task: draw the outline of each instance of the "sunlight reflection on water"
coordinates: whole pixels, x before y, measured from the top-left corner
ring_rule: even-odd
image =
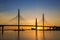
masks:
[[[36,40],[36,37],[35,30],[29,30],[25,31],[20,31],[20,40]],[[2,34],[0,30],[0,40],[17,40],[18,34],[18,32],[16,31],[4,31],[3,37],[2,39]],[[44,31],[45,40],[60,40],[60,31]],[[43,31],[38,31],[38,40],[43,40]]]

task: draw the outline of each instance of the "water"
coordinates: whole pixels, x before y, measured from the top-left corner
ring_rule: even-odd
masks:
[[[38,31],[38,37],[37,35],[38,40],[44,40],[45,39],[46,40],[60,40],[60,31],[44,31],[44,35],[43,36],[43,31]],[[36,35],[35,30],[28,30],[26,31],[20,31],[20,36],[19,34],[20,38],[19,36],[20,40],[36,40]],[[4,31],[3,38],[2,36],[2,32],[0,30],[0,40],[17,40],[18,38],[18,32],[16,31]],[[44,39],[43,39],[43,38],[44,38]]]

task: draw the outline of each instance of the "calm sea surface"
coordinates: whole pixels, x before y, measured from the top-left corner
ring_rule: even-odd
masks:
[[[44,34],[43,31],[39,31],[38,29],[37,36],[37,40],[60,40],[60,31],[44,31]],[[19,39],[22,40],[36,40],[36,31],[34,30],[28,30],[24,31],[20,31],[19,35]],[[2,31],[0,31],[0,40],[18,40],[18,32],[16,31],[4,31],[3,36],[2,38]]]

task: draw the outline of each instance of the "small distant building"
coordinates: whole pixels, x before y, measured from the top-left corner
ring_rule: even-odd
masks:
[[[55,26],[54,25],[53,30],[60,30],[60,27],[59,26]]]
[[[31,28],[31,30],[36,30],[36,28]]]

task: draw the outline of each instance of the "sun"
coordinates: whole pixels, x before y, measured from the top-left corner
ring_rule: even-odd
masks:
[[[44,29],[41,27],[37,27],[38,30],[39,29]],[[36,27],[32,27],[35,29]]]
[[[40,29],[40,27],[37,27],[37,29]]]

